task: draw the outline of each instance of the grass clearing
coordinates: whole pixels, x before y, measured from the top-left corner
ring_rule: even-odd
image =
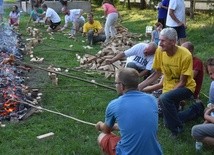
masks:
[[[6,127],[1,129],[0,149],[0,154],[10,155],[37,154],[52,154],[81,155],[99,155],[100,153],[96,140],[98,133],[93,126],[83,124],[61,116],[46,112],[35,114],[26,120],[14,125],[6,121]],[[46,72],[34,68],[30,73],[32,80],[28,81],[31,87],[39,88],[43,94],[42,103],[42,107],[59,112],[93,123],[104,119],[105,109],[109,101],[118,96],[115,91],[110,90],[87,83],[73,79],[59,76],[59,86],[53,86],[50,81]],[[40,66],[46,68],[51,64],[57,67],[70,68],[68,75],[75,75],[88,80],[93,80],[111,86],[114,79],[106,80],[103,75],[96,74],[92,75],[86,74],[86,70],[77,71],[72,69],[80,64],[76,59],[76,54],[82,55],[87,54],[96,54],[100,49],[100,45],[95,45],[93,49],[89,50],[84,49],[83,46],[87,45],[84,38],[79,34],[78,40],[73,40],[69,39],[61,33],[58,32],[52,35],[54,39],[50,39],[51,37],[43,26],[37,26],[43,33],[44,41],[33,49],[35,55],[39,57],[45,57],[44,62]],[[204,61],[208,58],[214,55],[214,47],[213,43],[214,35],[214,27],[212,19],[206,14],[197,13],[193,21],[187,17],[188,23],[188,27],[187,32],[189,40],[194,43],[196,55]],[[165,155],[195,155],[194,141],[190,132],[193,125],[203,122],[201,119],[185,124],[185,131],[176,141],[169,138],[169,131],[164,128],[162,118],[159,119],[159,130],[158,137]],[[158,13],[153,10],[140,10],[136,9],[128,10],[121,8],[121,13],[123,17],[122,25],[128,28],[132,32],[145,34],[145,26],[154,24],[156,20],[156,14]],[[26,24],[30,16],[23,13],[21,20],[20,31],[25,39],[29,37],[26,33]],[[206,74],[201,92],[208,95],[210,81]],[[54,136],[46,140],[37,140],[36,136],[44,134],[50,132],[55,132]],[[204,147],[201,154],[210,155],[214,154],[214,148]],[[99,20],[102,14],[99,8],[95,15]],[[201,93],[202,100],[206,103],[208,99]],[[30,59],[27,55],[24,60],[28,64]],[[140,39],[144,40],[149,38],[145,36]],[[69,45],[74,45],[71,49]],[[64,19],[62,15],[60,16]]]

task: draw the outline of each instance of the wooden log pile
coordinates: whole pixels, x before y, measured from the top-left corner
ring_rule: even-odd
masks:
[[[27,27],[26,29],[26,33],[27,31],[28,33],[30,37],[31,38],[27,38],[26,41],[27,41],[26,45],[24,49],[21,50],[24,51],[24,54],[29,55],[31,58],[31,60],[29,61],[39,63],[43,62],[44,58],[40,58],[36,56],[34,56],[33,49],[35,46],[42,42],[42,34],[39,29],[31,27]]]
[[[116,55],[119,53],[124,51],[130,48],[137,43],[133,40],[139,40],[142,35],[131,33],[128,30],[128,29],[120,25],[119,25],[115,28],[117,28],[117,35],[113,38],[111,38],[109,42],[102,45],[100,45],[104,48],[102,50],[98,51],[98,53],[94,55],[88,54],[86,54],[81,57],[80,55],[76,54],[77,59],[80,63],[80,66],[76,68],[94,70],[100,73],[105,75],[105,78],[115,77],[115,72],[116,70],[124,67],[125,66],[126,58],[124,58],[112,64],[106,64],[106,59],[111,59]]]

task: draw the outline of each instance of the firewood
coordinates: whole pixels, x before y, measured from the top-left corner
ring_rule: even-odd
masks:
[[[100,66],[98,69],[106,71],[109,70],[109,65],[104,65],[106,66]]]
[[[57,76],[56,73],[52,73],[48,72],[48,74],[51,80],[52,79],[56,79]]]
[[[87,58],[87,62],[89,63],[96,59],[96,56],[91,56]]]
[[[32,29],[36,32],[35,33],[39,34],[40,30],[39,32],[39,29],[36,28]]]
[[[115,56],[113,55],[107,55],[102,58],[106,59],[111,59]]]
[[[94,63],[93,62],[92,67],[89,68],[92,70],[93,70],[97,69],[97,65]]]
[[[110,78],[113,73],[111,72],[106,71],[105,74],[105,78],[108,79]]]
[[[115,69],[113,65],[109,65],[109,71],[113,71],[114,73]]]
[[[88,69],[92,70],[96,70],[100,73],[106,75],[104,76],[108,78],[110,77],[114,77],[114,73],[113,73],[115,70],[123,68],[125,64],[124,61],[126,61],[126,59],[122,59],[119,61],[113,63],[112,65],[106,64],[106,59],[111,59],[117,54],[128,49],[134,45],[136,43],[131,39],[134,38],[138,39],[138,35],[130,33],[127,28],[120,26],[122,25],[117,25],[116,28],[118,33],[114,38],[110,38],[109,42],[105,44],[102,45],[103,49],[99,51],[94,55],[85,54],[82,58],[79,58],[80,64],[80,68]]]
[[[114,62],[112,65],[118,69],[119,69],[123,68],[121,66],[121,61],[117,60],[119,61]]]
[[[96,60],[97,64],[100,64],[105,60],[101,58],[97,58]]]
[[[58,84],[58,78],[54,78],[56,79],[52,79],[52,84],[57,86]]]
[[[47,133],[42,135],[37,136],[37,139],[41,140],[42,139],[48,138],[54,135],[54,133],[52,132]]]
[[[9,57],[9,58],[2,59],[4,60],[0,63],[3,64],[10,64],[10,65],[14,64],[15,60],[15,58],[13,54],[12,53]]]
[[[111,48],[114,54],[117,54],[118,52],[118,50],[116,50],[115,46],[111,46]]]

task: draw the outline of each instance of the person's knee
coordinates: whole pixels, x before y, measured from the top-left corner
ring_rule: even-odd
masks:
[[[94,30],[89,30],[87,34],[89,35],[87,36],[93,36],[94,32]]]
[[[165,101],[166,101],[167,98],[165,93],[164,93],[162,94],[161,94],[159,98],[159,102],[161,103]]]
[[[128,63],[127,63],[126,67],[129,68],[133,68],[137,70],[137,67],[135,63],[134,62],[130,62]]]
[[[105,133],[100,133],[97,139],[98,144],[100,144],[102,140],[106,135]]]
[[[196,125],[192,127],[191,132],[192,137],[197,140],[201,140],[201,136],[199,135],[198,126]]]

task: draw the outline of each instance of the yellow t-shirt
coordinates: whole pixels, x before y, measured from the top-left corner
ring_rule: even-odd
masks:
[[[177,47],[177,49],[176,53],[172,56],[168,56],[166,52],[161,50],[161,49],[159,46],[156,51],[153,64],[153,69],[158,70],[160,70],[164,76],[163,87],[163,92],[167,92],[173,89],[179,83],[180,79],[180,75],[187,75],[188,77],[186,85],[186,88],[190,89],[193,93],[194,92],[196,84],[193,78],[193,62],[191,53],[185,48],[180,46],[175,46]]]
[[[91,24],[88,22],[84,24],[83,29],[83,33],[87,33],[88,31],[92,29],[96,32],[98,32],[98,30],[102,29],[102,26],[99,21],[94,20],[94,22],[95,23]]]

